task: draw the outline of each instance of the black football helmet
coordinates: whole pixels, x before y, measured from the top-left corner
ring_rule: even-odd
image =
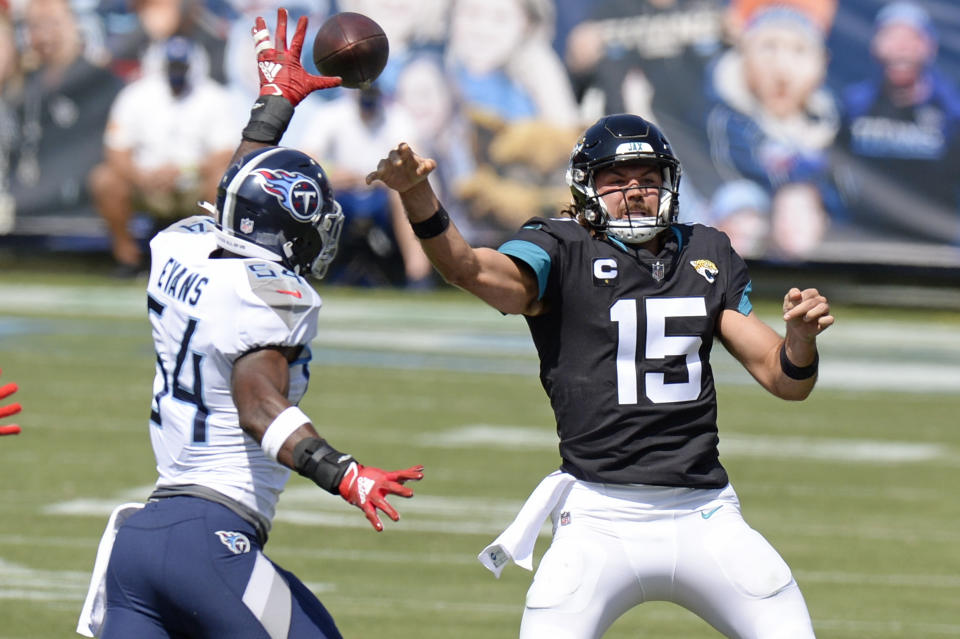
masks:
[[[574,199],[574,213],[590,227],[613,236],[626,243],[642,243],[648,241],[675,222],[678,216],[679,186],[681,175],[681,166],[665,136],[654,124],[638,116],[630,114],[617,114],[603,117],[585,131],[576,144],[570,157],[566,178]],[[595,188],[596,172],[619,162],[647,162],[660,168],[662,180],[657,216],[613,219]]]
[[[344,220],[340,205],[336,201],[324,171],[318,163],[305,154],[290,148],[268,147],[249,153],[226,171],[219,183],[215,215],[217,220],[216,241],[223,248],[235,254],[278,262],[297,274],[309,274],[319,279],[323,277],[335,255]]]

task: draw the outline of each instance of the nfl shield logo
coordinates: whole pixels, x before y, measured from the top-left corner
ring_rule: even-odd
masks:
[[[252,219],[248,218],[241,218],[240,231],[243,233],[248,234],[252,232],[254,228],[254,223]]]
[[[560,525],[565,526],[569,525],[571,521],[571,516],[569,511],[563,511],[560,515]]]
[[[663,280],[665,273],[665,269],[663,261],[656,261],[652,266],[652,275],[655,280],[659,282]]]

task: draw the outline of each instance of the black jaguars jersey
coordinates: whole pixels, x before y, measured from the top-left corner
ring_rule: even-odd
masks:
[[[563,470],[585,481],[696,487],[722,487],[729,479],[718,458],[717,407],[714,381],[709,358],[719,315],[728,308],[748,315],[750,283],[745,263],[733,250],[725,233],[703,225],[675,225],[665,232],[665,246],[658,256],[612,239],[597,239],[574,220],[533,218],[500,251],[529,265],[537,275],[541,296],[549,310],[543,315],[526,318],[541,361],[540,377],[556,416]]]

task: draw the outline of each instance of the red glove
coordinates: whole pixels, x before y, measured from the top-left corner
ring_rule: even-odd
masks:
[[[256,48],[260,83],[259,96],[280,96],[286,98],[294,108],[312,91],[339,86],[341,81],[340,77],[314,76],[304,70],[300,61],[308,20],[306,16],[300,16],[289,50],[286,43],[287,10],[279,7],[277,16],[276,35],[276,44],[270,40],[270,34],[262,17],[257,17],[252,32]]]
[[[20,412],[22,407],[19,403],[14,403],[6,406],[0,406],[0,419],[5,418]],[[0,436],[7,435],[14,435],[18,434],[22,431],[19,426],[15,424],[9,425],[0,425]],[[0,399],[4,399],[17,391],[19,387],[14,383],[10,383],[0,387]]]
[[[348,502],[360,508],[377,531],[382,531],[383,526],[376,511],[377,507],[395,521],[399,520],[399,514],[386,500],[386,495],[393,494],[408,498],[413,496],[413,490],[402,485],[407,480],[420,480],[423,476],[423,466],[419,465],[406,470],[396,471],[387,471],[377,468],[364,466],[353,461],[348,468],[339,485],[340,495]]]

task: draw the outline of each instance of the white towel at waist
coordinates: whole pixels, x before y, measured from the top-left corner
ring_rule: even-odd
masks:
[[[562,471],[557,470],[545,477],[530,495],[513,521],[499,536],[478,555],[478,560],[498,578],[507,562],[512,561],[522,568],[532,571],[532,556],[537,537],[544,522],[564,496],[576,478]]]
[[[131,515],[144,507],[144,503],[125,503],[115,508],[110,517],[99,545],[88,591],[78,622],[76,633],[88,637],[98,637],[103,623],[106,605],[106,572],[117,532],[126,519]]]

